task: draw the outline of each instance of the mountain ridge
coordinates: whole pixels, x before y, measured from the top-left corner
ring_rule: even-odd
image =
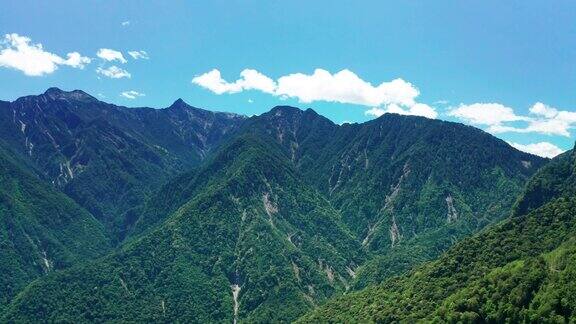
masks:
[[[128,108],[91,100],[81,92],[50,89],[47,94],[0,105],[0,131],[20,157],[30,163],[46,181],[88,210],[104,227],[115,248],[105,256],[38,279],[11,302],[3,320],[21,321],[55,320],[113,320],[172,321],[197,318],[206,321],[290,321],[342,294],[384,282],[442,254],[455,243],[507,217],[525,183],[547,160],[520,151],[487,133],[461,124],[418,117],[387,114],[365,123],[338,125],[313,110],[280,105],[261,115],[249,117],[196,109],[179,98],[167,108]]]

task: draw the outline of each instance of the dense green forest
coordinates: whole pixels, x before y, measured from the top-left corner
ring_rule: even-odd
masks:
[[[110,245],[102,226],[93,216],[79,206],[71,199],[40,180],[34,169],[18,158],[0,142],[0,312],[13,299],[15,295],[34,279],[56,270],[66,268],[81,261],[102,255],[109,250]]]
[[[322,196],[296,178],[292,166],[284,161],[283,152],[273,150],[275,143],[265,143],[253,136],[239,138],[226,146],[195,177],[203,189],[170,215],[164,223],[141,238],[133,240],[116,253],[101,260],[50,276],[29,286],[14,302],[4,318],[9,321],[35,321],[48,318],[52,321],[72,321],[76,320],[103,321],[114,319],[145,321],[157,320],[210,321],[233,321],[231,285],[241,286],[239,301],[241,306],[238,317],[249,322],[294,318],[338,291],[343,291],[351,278],[346,270],[349,265],[363,261],[360,246],[349,232],[339,224],[339,215]]]
[[[509,145],[478,129],[464,125],[412,116],[386,115],[367,123],[338,126],[310,109],[305,111],[292,107],[276,107],[268,113],[248,120],[240,132],[249,132],[273,139],[280,144],[306,180],[324,194],[334,207],[342,213],[343,221],[354,234],[365,250],[374,256],[358,270],[354,286],[360,288],[408,270],[418,263],[435,258],[456,241],[506,217],[528,178],[545,162],[541,159],[518,151],[510,150]]]

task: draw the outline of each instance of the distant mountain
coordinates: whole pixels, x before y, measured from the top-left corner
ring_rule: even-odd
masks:
[[[166,109],[128,108],[103,103],[83,92],[49,89],[45,94],[0,103],[0,134],[9,144],[15,156],[40,174],[40,180],[63,192],[95,215],[117,247],[104,257],[49,274],[25,287],[9,305],[0,321],[122,321],[275,322],[294,320],[334,297],[384,281],[436,257],[462,239],[508,216],[511,209],[533,211],[538,204],[514,203],[529,178],[548,161],[520,151],[482,131],[464,125],[423,118],[388,114],[367,123],[337,125],[313,111],[283,106],[251,118],[196,109],[179,100]],[[543,180],[541,190],[553,197],[558,186]]]
[[[127,108],[104,103],[80,90],[68,92],[55,88],[50,88],[43,95],[22,97],[11,103],[5,102],[0,103],[0,135],[12,148],[28,158],[42,171],[47,179],[96,216],[105,226],[115,240],[122,239],[133,221],[130,209],[144,201],[146,196],[170,178],[198,164],[225,138],[236,129],[245,117],[227,113],[216,113],[191,107],[180,99],[166,109],[139,108]]]
[[[40,180],[33,170],[24,161],[17,159],[0,141],[0,312],[28,283],[41,276],[68,267],[83,260],[92,259],[108,252],[110,245],[103,228],[96,219],[72,200]]]
[[[576,155],[574,151],[570,151],[556,158],[533,177],[519,199],[510,218],[472,237],[462,240],[437,260],[414,270],[411,274],[389,280],[381,285],[342,297],[330,302],[302,318],[300,322],[348,322],[352,321],[387,322],[413,322],[417,320],[448,322],[568,322],[576,320],[576,240],[576,199],[574,193],[576,186]]]

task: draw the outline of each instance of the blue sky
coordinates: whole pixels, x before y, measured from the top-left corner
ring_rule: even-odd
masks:
[[[67,90],[82,89],[105,101],[132,107],[141,106],[166,107],[179,97],[197,107],[249,115],[262,113],[276,105],[285,104],[314,109],[337,123],[366,121],[385,112],[399,112],[461,122],[479,127],[527,151],[550,156],[573,147],[576,130],[576,2],[572,1],[377,1],[181,1],[174,2],[162,1],[2,1],[0,5],[0,100],[11,100],[24,95],[41,93],[53,85]]]

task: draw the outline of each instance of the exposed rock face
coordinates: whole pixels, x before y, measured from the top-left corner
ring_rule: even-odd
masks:
[[[447,216],[447,222],[450,223],[456,221],[458,218],[458,213],[455,207],[454,206],[454,201],[451,195],[449,195],[446,197],[447,209],[448,209]]]
[[[401,235],[398,227],[396,221],[395,217],[393,215],[392,219],[392,223],[390,227],[390,236],[391,246],[394,247],[401,239]]]

